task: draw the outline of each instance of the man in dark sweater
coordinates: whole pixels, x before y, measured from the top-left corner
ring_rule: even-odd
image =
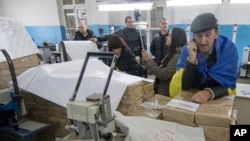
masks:
[[[154,56],[154,60],[157,64],[158,66],[160,65],[162,60],[166,55],[167,51],[166,42],[166,35],[167,37],[169,33],[168,28],[168,24],[166,18],[162,18],[159,22],[160,31],[156,34],[154,36],[151,42],[150,49],[151,54]]]
[[[113,33],[114,34],[116,34],[123,38],[127,44],[132,53],[136,56],[140,56],[141,58],[141,52],[144,47],[145,51],[147,49],[146,44],[145,37],[146,36],[142,35],[142,41],[141,43],[140,32],[139,30],[135,28],[133,18],[130,16],[126,16],[125,19],[125,23],[126,27],[124,28],[122,28]],[[109,38],[111,34],[100,37],[91,39],[91,40],[95,42],[100,41],[98,42],[108,41]]]

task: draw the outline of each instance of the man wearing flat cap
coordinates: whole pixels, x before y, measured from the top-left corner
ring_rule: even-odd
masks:
[[[196,89],[200,90],[192,96],[192,101],[199,103],[204,103],[209,100],[214,100],[230,94],[235,94],[236,83],[237,77],[237,67],[238,55],[236,47],[234,43],[226,37],[219,34],[217,20],[213,13],[204,13],[199,15],[192,21],[191,26],[191,32],[193,32],[193,38],[188,44],[184,46],[177,64],[177,71],[172,80],[170,88],[170,94],[173,96],[177,94],[182,90]]]

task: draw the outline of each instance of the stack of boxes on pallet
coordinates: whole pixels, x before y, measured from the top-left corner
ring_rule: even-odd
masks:
[[[65,126],[69,124],[69,120],[67,118],[66,108],[56,104],[44,99],[40,97],[25,91],[22,91],[22,94],[26,108],[28,115],[29,119],[36,121],[42,122],[50,125],[49,129],[48,129],[36,137],[40,141],[54,141],[56,136],[62,138],[69,134],[70,132],[69,130],[65,129]]]
[[[15,70],[15,72],[17,76],[28,69],[35,67],[39,65],[40,61],[37,55],[38,54],[33,54],[18,58],[12,60]],[[8,84],[11,79],[12,81],[11,75],[8,64],[5,60],[4,62],[0,62],[0,71],[1,69],[0,78],[0,89],[7,88],[9,87]]]

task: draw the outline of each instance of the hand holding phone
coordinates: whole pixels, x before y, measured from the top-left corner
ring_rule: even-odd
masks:
[[[198,46],[197,48],[197,43],[196,43],[194,38],[189,42],[187,47],[190,61],[193,63],[195,62],[197,56]]]

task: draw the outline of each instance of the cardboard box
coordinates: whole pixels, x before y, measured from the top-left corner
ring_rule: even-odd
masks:
[[[213,126],[203,125],[199,124],[198,126],[203,128],[205,137],[206,140],[217,141],[229,141],[230,133],[230,129],[228,128]]]
[[[66,108],[64,107],[49,101],[38,96],[29,92],[22,90],[21,93],[22,98],[23,96],[23,101],[28,114],[31,114],[37,112],[41,113],[42,115],[54,117],[61,118],[65,117],[66,119],[67,117],[67,115]]]
[[[119,111],[125,115],[127,115],[129,111],[130,112],[134,110],[136,110],[137,106],[141,104],[146,100],[154,95],[152,91],[153,91],[153,84],[152,82],[140,81],[138,82],[136,82],[129,85],[127,87],[118,106],[117,111]]]
[[[182,122],[193,125],[194,123],[195,125],[195,112],[190,111],[169,106],[166,106],[163,110],[163,117],[167,119],[174,119],[176,121]],[[178,95],[175,97],[173,98],[176,99],[190,102],[191,100],[191,98],[195,92],[196,91],[193,90],[189,91],[183,91]]]
[[[127,103],[120,102],[117,108],[117,111],[121,112],[122,114],[126,115],[130,112],[134,110],[136,110],[137,106],[143,103],[143,98],[140,98],[136,100],[135,99],[134,103],[127,104]]]
[[[154,92],[153,87],[154,83],[152,82],[147,82],[145,81],[142,87],[144,92],[143,98],[145,99],[143,100],[146,100],[154,96]]]
[[[169,97],[158,94],[155,94],[155,95],[147,100],[145,101],[150,102],[155,102],[157,98],[158,104],[163,105],[165,105],[172,99]]]
[[[142,87],[143,85],[143,81],[138,81],[140,82],[133,83],[127,86],[127,87],[124,93],[120,102],[122,102],[124,104],[131,104],[135,103],[135,101],[143,97],[144,93],[144,91]]]
[[[232,115],[234,99],[234,98],[233,94],[232,96],[228,96],[215,100],[206,102],[206,103],[200,105],[200,106],[195,115],[195,122],[198,124],[213,126],[224,127],[229,128],[233,121]]]
[[[33,54],[31,55],[30,55],[18,58],[12,60],[16,75],[17,76],[28,69],[39,65],[40,61],[37,55],[38,54]],[[9,81],[13,80],[12,79],[8,64],[5,60],[4,62],[0,62],[0,71],[1,69],[0,78],[0,89],[7,88],[8,86]]]

